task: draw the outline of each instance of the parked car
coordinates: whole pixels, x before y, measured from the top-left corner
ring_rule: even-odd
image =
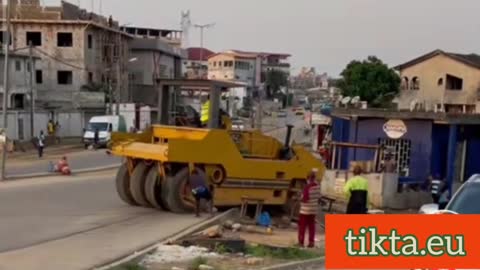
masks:
[[[299,116],[303,116],[305,113],[305,109],[302,107],[297,107],[293,109],[293,111],[295,114],[295,115]]]
[[[282,118],[286,118],[288,114],[286,110],[282,110],[277,112],[277,117]]]
[[[429,204],[422,206],[419,212],[421,214],[435,214],[439,213],[450,214],[480,214],[480,175],[473,175],[467,182],[463,184],[461,188],[457,191],[448,204],[444,210],[439,210],[439,206],[436,204]]]
[[[244,121],[238,118],[232,118],[232,129],[235,130],[243,130],[245,129],[245,125]]]
[[[98,130],[98,137],[100,146],[106,147],[111,140],[111,136],[113,132],[127,132],[126,124],[125,120],[123,116],[95,116],[90,119],[87,127],[85,130],[83,137],[83,141],[86,149],[87,148],[94,143],[95,132]]]
[[[237,115],[240,117],[246,118],[250,118],[252,114],[252,111],[248,109],[244,108],[242,108],[237,111]]]

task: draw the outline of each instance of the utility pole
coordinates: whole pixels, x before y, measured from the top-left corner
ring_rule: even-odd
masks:
[[[34,138],[34,105],[35,107],[34,90],[33,82],[34,80],[34,70],[33,51],[33,45],[31,40],[29,43],[29,53],[30,73],[29,85],[30,95],[30,132],[31,138]]]
[[[260,130],[260,131],[262,130],[263,112],[262,100],[263,98],[263,89],[259,89],[258,92],[258,100],[256,116],[256,129]]]
[[[109,77],[108,80],[108,95],[109,99],[107,111],[108,113],[108,115],[113,115],[113,95],[111,77]]]
[[[118,37],[117,43],[117,47],[118,53],[117,51],[116,68],[116,87],[115,98],[116,102],[115,115],[120,115],[120,106],[121,92],[120,94],[121,88],[121,78],[122,80],[121,71],[121,65],[120,60],[123,55],[122,50],[121,34],[119,32]]]
[[[204,30],[207,29],[211,28],[215,26],[215,23],[209,23],[211,24],[198,25],[200,24],[195,24],[194,27],[200,29],[200,44],[201,48],[200,53],[200,62],[203,62],[204,50]],[[203,67],[202,65],[200,66],[201,72],[203,72]]]
[[[10,7],[11,9],[11,1],[7,0],[6,12],[6,27],[4,39],[4,52],[5,58],[4,62],[5,62],[4,70],[3,103],[2,114],[3,112],[3,132],[6,139],[7,137],[8,118],[7,113],[7,107],[8,103],[7,102],[8,98],[9,86],[9,54],[10,34],[11,12]],[[7,140],[4,141],[6,142],[3,144],[1,176],[1,180],[4,181],[6,178],[6,174],[5,167],[6,169],[7,147]]]
[[[116,68],[116,82],[115,101],[115,115],[120,115],[120,99],[121,83],[120,85],[121,78],[121,74],[120,63],[119,59],[117,59]]]

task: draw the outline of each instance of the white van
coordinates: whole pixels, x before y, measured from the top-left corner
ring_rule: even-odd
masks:
[[[108,142],[110,141],[112,132],[127,132],[126,127],[125,119],[121,116],[96,116],[91,118],[86,129],[83,137],[83,141],[85,145],[85,148],[87,148],[94,143],[95,131],[98,130],[99,134],[99,142],[100,146],[107,146]]]

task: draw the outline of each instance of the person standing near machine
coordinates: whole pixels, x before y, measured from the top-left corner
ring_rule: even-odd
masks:
[[[368,214],[368,188],[369,190],[368,180],[361,175],[363,171],[361,167],[357,165],[353,170],[353,177],[345,184],[344,188],[344,192],[348,200],[347,210],[347,214]]]
[[[205,178],[196,168],[192,170],[189,180],[192,190],[192,194],[195,199],[195,211],[196,217],[200,217],[200,209],[201,199],[206,200],[208,205],[210,214],[213,216],[213,197],[212,193],[208,187]]]
[[[312,169],[312,170],[307,179],[307,184],[304,189],[301,198],[300,211],[298,231],[298,236],[299,246],[304,247],[305,235],[306,231],[308,228],[309,237],[308,239],[309,243],[308,248],[315,248],[316,217],[318,213],[319,209],[319,204],[321,197],[321,193],[320,186],[318,182],[317,177],[318,169]]]

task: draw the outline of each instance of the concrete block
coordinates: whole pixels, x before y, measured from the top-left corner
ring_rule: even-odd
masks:
[[[388,208],[397,209],[408,209],[408,199],[406,195],[402,193],[399,193],[394,196],[390,197],[389,198],[389,204],[390,204]]]

